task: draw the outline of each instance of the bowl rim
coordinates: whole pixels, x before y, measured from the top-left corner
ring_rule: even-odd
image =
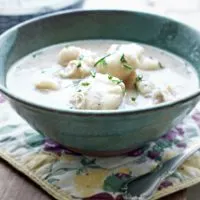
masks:
[[[37,109],[44,111],[58,113],[62,114],[79,115],[90,115],[101,116],[105,115],[107,116],[112,115],[131,114],[138,114],[145,113],[158,110],[165,109],[172,107],[174,107],[179,104],[182,104],[191,100],[199,96],[200,96],[200,88],[196,89],[198,90],[184,97],[171,102],[168,102],[160,104],[153,106],[135,109],[130,109],[124,110],[126,109],[118,110],[80,110],[65,108],[54,108],[46,105],[42,105],[38,103],[29,101],[24,98],[12,93],[6,87],[1,84],[0,85],[0,92],[1,92],[6,96],[14,100],[32,108]],[[0,35],[0,40],[7,35],[13,31],[17,30],[19,28],[38,21],[44,19],[50,18],[56,16],[58,16],[70,14],[75,14],[94,13],[99,12],[104,13],[102,12],[110,13],[108,12],[121,13],[132,13],[149,16],[152,17],[156,17],[171,21],[172,22],[177,23],[191,30],[200,34],[200,31],[188,25],[181,22],[165,16],[158,14],[154,14],[140,11],[136,11],[116,9],[73,9],[75,10],[61,11],[57,12],[40,16],[26,21],[14,26],[6,31]]]

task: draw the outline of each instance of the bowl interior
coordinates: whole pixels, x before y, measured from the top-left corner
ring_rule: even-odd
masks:
[[[34,51],[47,46],[68,41],[88,39],[115,39],[126,40],[148,44],[161,48],[176,54],[190,62],[195,67],[199,77],[200,77],[200,33],[187,26],[172,20],[162,17],[144,13],[123,11],[108,11],[81,11],[67,12],[50,15],[26,22],[9,30],[0,37],[0,84],[5,85],[6,74],[10,66],[19,59],[28,54]]]

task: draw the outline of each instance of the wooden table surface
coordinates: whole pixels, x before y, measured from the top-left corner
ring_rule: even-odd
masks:
[[[55,200],[46,193],[30,180],[22,174],[18,172],[4,161],[0,158],[0,200]],[[161,200],[186,200],[186,190],[182,191],[164,198]]]

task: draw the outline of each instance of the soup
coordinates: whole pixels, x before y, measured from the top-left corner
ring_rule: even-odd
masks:
[[[197,90],[199,86],[199,82],[196,73],[191,65],[184,60],[172,54],[157,48],[151,46],[123,41],[107,40],[86,40],[84,41],[78,41],[51,46],[32,53],[15,63],[10,69],[7,75],[7,87],[13,93],[31,102],[39,103],[39,104],[59,109],[105,110],[128,109],[134,109],[150,107],[159,104],[176,100],[188,95]]]

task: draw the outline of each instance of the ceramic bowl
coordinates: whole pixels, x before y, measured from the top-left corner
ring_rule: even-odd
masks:
[[[196,69],[199,77],[200,73],[200,33],[197,31],[185,25],[167,18],[159,16],[138,12],[103,10],[95,10],[91,11],[80,11],[64,12],[43,16],[21,24],[9,30],[0,36],[0,90],[7,98],[14,109],[36,130],[72,150],[92,155],[105,156],[109,156],[124,153],[147,143],[160,137],[177,124],[192,110],[199,100],[200,92],[199,90],[189,96],[179,100],[161,105],[145,109],[135,110],[96,111],[62,110],[42,106],[38,103],[31,103],[11,93],[6,87],[5,81],[7,72],[12,64],[24,56],[34,51],[47,46],[68,41],[90,39],[117,39],[143,43],[155,46],[176,54],[190,62]]]

